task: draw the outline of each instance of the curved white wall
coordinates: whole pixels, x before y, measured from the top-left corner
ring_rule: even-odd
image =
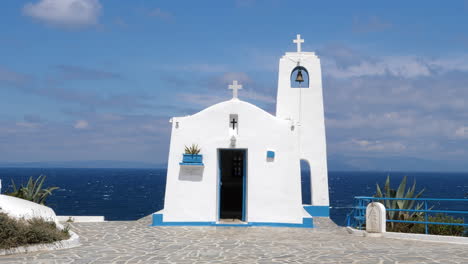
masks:
[[[58,223],[57,218],[55,212],[51,208],[32,202],[22,199],[10,196],[4,195],[0,195],[0,212],[6,213],[11,217],[21,219],[19,218],[29,219],[37,217],[42,218],[47,221],[52,221]]]

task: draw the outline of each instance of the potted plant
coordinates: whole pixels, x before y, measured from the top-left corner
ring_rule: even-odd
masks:
[[[196,144],[193,144],[189,147],[185,146],[185,152],[183,155],[183,162],[186,163],[202,163],[202,156],[203,155],[199,154],[201,150]]]

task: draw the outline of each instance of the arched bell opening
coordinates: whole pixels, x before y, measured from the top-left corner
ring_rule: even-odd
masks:
[[[291,88],[309,88],[309,74],[306,68],[305,68],[301,66],[297,66],[292,70],[290,78]]]
[[[310,165],[308,161],[303,159],[300,160],[301,178],[301,188],[302,200],[302,204],[306,205],[310,205],[311,203],[311,174]]]

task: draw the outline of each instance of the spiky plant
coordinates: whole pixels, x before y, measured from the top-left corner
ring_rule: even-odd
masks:
[[[193,144],[189,147],[185,146],[185,154],[199,155],[197,154],[199,154],[201,150],[198,146],[199,145]]]
[[[23,199],[44,205],[46,200],[49,195],[51,195],[53,190],[60,189],[57,187],[53,187],[43,188],[43,184],[46,178],[46,175],[41,175],[36,179],[34,181],[33,177],[30,177],[26,185],[22,185],[18,188],[12,179],[13,192],[6,194],[8,195]]]
[[[376,184],[376,193],[373,197],[392,198],[419,198],[423,193],[425,189],[423,189],[416,194],[415,195],[416,187],[416,181],[414,181],[413,185],[406,190],[407,176],[404,176],[397,190],[391,189],[390,184],[390,177],[388,176],[386,180],[385,184],[383,188],[384,193],[379,185],[380,184]],[[379,202],[383,203],[387,209],[396,209],[415,210],[419,210],[423,207],[423,203],[417,203],[413,200],[380,200]],[[387,219],[396,220],[406,220],[417,221],[422,217],[424,213],[420,212],[394,211],[387,211]],[[394,231],[403,229],[410,229],[415,224],[407,223],[399,223],[389,222],[389,229]]]

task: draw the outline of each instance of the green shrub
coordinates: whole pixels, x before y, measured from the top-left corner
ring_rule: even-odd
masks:
[[[416,193],[416,180],[410,188],[406,189],[407,177],[405,176],[396,190],[390,188],[390,177],[387,177],[384,187],[382,189],[377,183],[375,197],[398,198],[420,198],[424,190],[424,189]],[[387,222],[386,227],[387,231],[393,232],[414,233],[418,233],[425,234],[425,224],[390,222]],[[409,200],[378,200],[388,209],[421,210],[424,204]],[[393,220],[416,221],[425,222],[425,212],[387,211],[386,215],[387,219]],[[428,228],[429,234],[439,235],[460,236],[464,235],[464,226],[436,225],[429,225]],[[456,223],[464,223],[463,218],[456,218],[443,214],[439,214],[435,215],[428,215],[428,222]]]
[[[198,146],[199,145],[193,144],[189,147],[185,146],[185,154],[199,155],[197,154],[199,154],[201,150]]]
[[[420,198],[420,197],[424,191],[424,189],[416,193],[416,181],[414,181],[413,185],[406,190],[407,178],[405,175],[402,180],[396,191],[390,187],[390,177],[387,177],[385,184],[383,188],[376,184],[376,193],[373,197],[392,198]],[[420,210],[424,203],[417,203],[413,200],[377,200],[384,205],[386,209]],[[417,221],[422,217],[423,213],[421,212],[393,211],[386,211],[386,218],[392,220]],[[414,225],[411,223],[407,223],[387,222],[387,230],[394,232],[409,232]]]
[[[59,230],[54,222],[48,222],[39,218],[35,218],[28,220],[20,220],[12,218],[3,213],[0,213],[0,249],[5,249],[33,244],[44,243],[50,243],[62,240],[69,239],[68,227],[63,230]]]
[[[45,175],[40,175],[35,181],[32,176],[29,179],[27,185],[21,185],[21,187],[17,188],[13,180],[12,181],[13,188],[13,192],[7,194],[7,195],[23,199],[44,205],[46,200],[49,195],[51,195],[53,190],[60,189],[57,187],[42,188],[46,177]]]
[[[437,235],[458,236],[464,236],[464,226],[438,225],[429,225],[428,228],[429,234]],[[459,223],[464,224],[463,218],[457,218],[444,214],[437,214],[434,216],[429,216],[428,219],[429,222],[453,223]],[[415,224],[410,231],[412,233],[425,233],[425,224]],[[424,218],[417,220],[418,221],[424,221]]]

